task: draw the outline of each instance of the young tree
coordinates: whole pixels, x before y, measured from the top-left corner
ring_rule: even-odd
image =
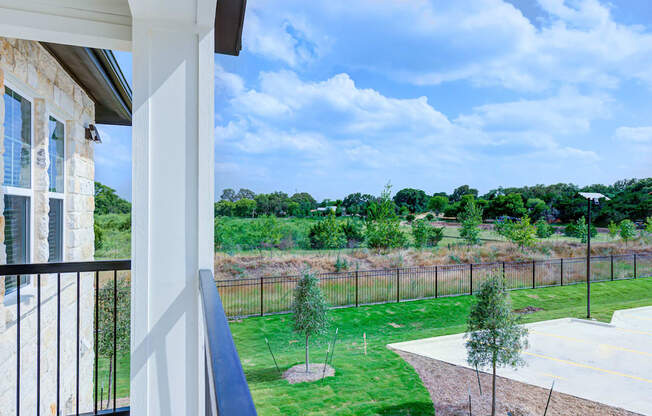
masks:
[[[419,248],[428,246],[435,247],[443,237],[444,227],[434,227],[425,220],[416,220],[411,224],[414,243],[415,247]]]
[[[610,222],[608,225],[608,233],[610,237],[614,238],[618,235],[619,231],[619,226],[614,221],[610,221]]]
[[[326,304],[325,299],[319,286],[317,277],[312,272],[306,271],[301,279],[298,283],[295,289],[293,307],[294,330],[305,335],[305,359],[306,373],[309,373],[309,337],[324,331],[327,325]]]
[[[98,352],[100,357],[109,360],[108,389],[107,402],[112,393],[115,397],[116,391],[111,392],[112,383],[110,382],[116,369],[113,367],[114,335],[113,326],[115,321],[116,329],[115,336],[116,342],[115,349],[117,354],[129,351],[130,345],[130,284],[124,279],[116,279],[118,285],[114,285],[113,278],[104,285],[99,287],[98,294]],[[117,298],[116,308],[117,316],[114,313],[114,290]]]
[[[620,222],[620,235],[627,245],[628,241],[632,239],[636,236],[636,226],[630,219],[626,219]]]
[[[535,224],[536,230],[536,234],[538,238],[549,238],[554,232],[554,228],[543,219],[539,219]]]
[[[402,247],[406,245],[407,240],[405,235],[400,228],[400,221],[395,212],[395,205],[390,197],[391,193],[391,185],[387,184],[377,203],[370,204],[365,225],[365,236],[368,248],[382,249]]]
[[[509,366],[516,368],[524,363],[520,355],[522,350],[527,347],[527,330],[519,326],[517,317],[512,312],[509,297],[505,289],[503,277],[492,276],[482,283],[470,311],[466,335],[467,362],[472,366],[485,367],[492,366],[492,416],[495,416],[496,367]]]
[[[646,219],[645,231],[649,234],[652,234],[652,216],[648,217]]]
[[[466,205],[463,211],[458,216],[458,221],[461,223],[462,227],[460,231],[460,236],[470,245],[474,245],[479,243],[479,236],[480,230],[478,227],[482,222],[482,209],[476,205],[472,199]]]
[[[536,236],[536,227],[530,223],[530,218],[526,215],[516,222],[511,226],[511,231],[508,238],[515,244],[517,244],[522,250],[527,247],[530,247],[534,244]]]

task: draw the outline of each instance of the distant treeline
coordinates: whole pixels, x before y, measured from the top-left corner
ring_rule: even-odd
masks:
[[[416,214],[426,212],[442,213],[445,217],[456,217],[471,200],[482,209],[484,219],[493,219],[506,216],[517,218],[527,215],[534,220],[542,219],[567,223],[577,220],[586,214],[586,200],[579,196],[577,192],[599,192],[612,199],[593,207],[593,220],[596,225],[608,225],[611,221],[619,222],[626,218],[636,221],[641,221],[652,215],[652,178],[620,180],[611,185],[598,184],[582,187],[572,184],[537,185],[531,186],[494,189],[480,196],[478,190],[466,185],[459,186],[450,194],[443,192],[428,195],[424,190],[409,188],[401,189],[392,197],[395,211],[399,215]],[[255,217],[269,215],[280,217],[296,217],[319,216],[333,212],[337,215],[350,215],[366,217],[378,202],[378,197],[369,194],[353,193],[340,200],[326,199],[318,203],[307,191],[290,195],[280,191],[258,194],[244,188],[237,191],[228,188],[222,192],[220,201],[215,203],[215,216]]]

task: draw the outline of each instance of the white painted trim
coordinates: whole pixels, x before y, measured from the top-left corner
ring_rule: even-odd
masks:
[[[131,47],[131,18],[127,16],[116,14],[110,11],[94,11],[78,7],[64,7],[54,4],[49,5],[45,2],[32,0],[0,0],[0,36],[89,47],[129,51]]]
[[[53,192],[50,191],[48,186],[48,199],[58,199],[62,200],[61,230],[62,234],[61,238],[62,252],[61,261],[66,261],[67,248],[66,245],[67,240],[66,219],[66,212],[67,204],[65,196],[67,195],[67,152],[68,130],[65,118],[60,118],[52,109],[48,108],[50,110],[47,115],[49,123],[49,117],[51,117],[62,123],[64,131],[63,138],[64,136],[63,145],[63,193]],[[48,160],[49,158],[49,124],[48,125]]]
[[[28,262],[32,263],[34,258],[34,242],[35,238],[34,223],[35,210],[33,185],[34,183],[35,166],[34,159],[34,132],[35,128],[34,105],[35,95],[29,93],[29,89],[22,89],[25,84],[19,81],[15,84],[12,78],[16,78],[9,72],[10,76],[5,78],[4,85],[28,100],[31,104],[30,109],[30,188],[23,188],[3,185],[4,195],[13,195],[29,197],[30,213],[30,218],[29,243],[30,249]]]

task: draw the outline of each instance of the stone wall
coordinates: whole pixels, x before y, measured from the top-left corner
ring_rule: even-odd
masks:
[[[37,42],[0,38],[0,93],[4,96],[5,83],[29,94],[33,109],[32,176],[32,189],[30,199],[32,206],[32,263],[47,262],[49,250],[48,241],[49,187],[48,126],[49,114],[54,113],[65,125],[64,261],[93,261],[94,251],[93,218],[94,204],[94,183],[93,144],[85,140],[85,126],[94,121],[94,104],[89,97],[63,69],[53,57]],[[57,303],[60,303],[60,388],[61,413],[66,415],[75,413],[75,365],[78,349],[80,358],[80,382],[79,399],[81,412],[93,410],[93,336],[94,284],[92,275],[82,274],[79,287],[80,297],[80,344],[76,346],[77,290],[77,279],[75,275],[61,275],[61,295],[57,297],[57,277],[48,275],[41,276],[41,352],[40,414],[54,416],[56,407],[57,346]],[[21,287],[20,352],[21,387],[20,408],[22,414],[36,414],[36,355],[37,278],[32,276],[29,285]],[[5,296],[4,278],[0,277],[0,385],[0,416],[16,414],[16,382],[17,306],[16,291]],[[2,155],[4,151],[4,100],[0,100],[0,182],[3,182],[4,170]],[[4,216],[0,216],[0,263],[6,263],[6,251],[4,243]],[[4,211],[4,194],[0,186],[0,214]]]

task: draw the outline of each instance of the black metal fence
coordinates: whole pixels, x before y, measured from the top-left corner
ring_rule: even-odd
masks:
[[[320,285],[329,305],[333,307],[348,307],[378,303],[395,302],[469,294],[478,289],[482,281],[494,274],[504,274],[508,290],[569,285],[586,281],[586,258],[567,258],[563,259],[445,265],[394,269],[350,271],[318,274]],[[239,317],[289,312],[291,308],[293,291],[301,276],[286,276],[220,280],[216,282],[227,316]],[[592,256],[591,261],[591,282],[601,281],[631,279],[652,276],[652,253],[605,256]]]
[[[115,261],[6,265],[0,265],[0,277],[3,282],[18,282],[2,291],[5,308],[14,316],[1,331],[3,346],[7,347],[8,338],[15,331],[15,349],[5,348],[5,352],[15,356],[15,398],[12,403],[3,399],[2,408],[9,414],[86,414],[128,414],[128,408],[118,408],[116,400],[117,354],[118,278],[130,279],[131,262],[127,260]],[[112,403],[107,403],[108,410],[103,410],[102,393],[99,389],[99,360],[111,360],[112,378],[108,383],[113,392]],[[110,299],[108,324],[106,328],[100,328],[100,293]],[[112,353],[104,358],[98,349],[100,335],[112,338]],[[92,352],[92,369],[83,366],[79,357]],[[92,386],[92,403],[80,404],[80,397],[88,397],[88,388]],[[81,338],[92,333],[92,340],[85,345]],[[3,376],[6,383],[14,383],[7,371]],[[47,395],[41,387],[46,382],[49,388]],[[62,404],[62,397],[65,390],[67,398]],[[106,288],[113,293],[102,293]],[[87,309],[82,313],[81,304]],[[84,381],[80,383],[80,374]],[[80,393],[80,387],[86,391]]]

